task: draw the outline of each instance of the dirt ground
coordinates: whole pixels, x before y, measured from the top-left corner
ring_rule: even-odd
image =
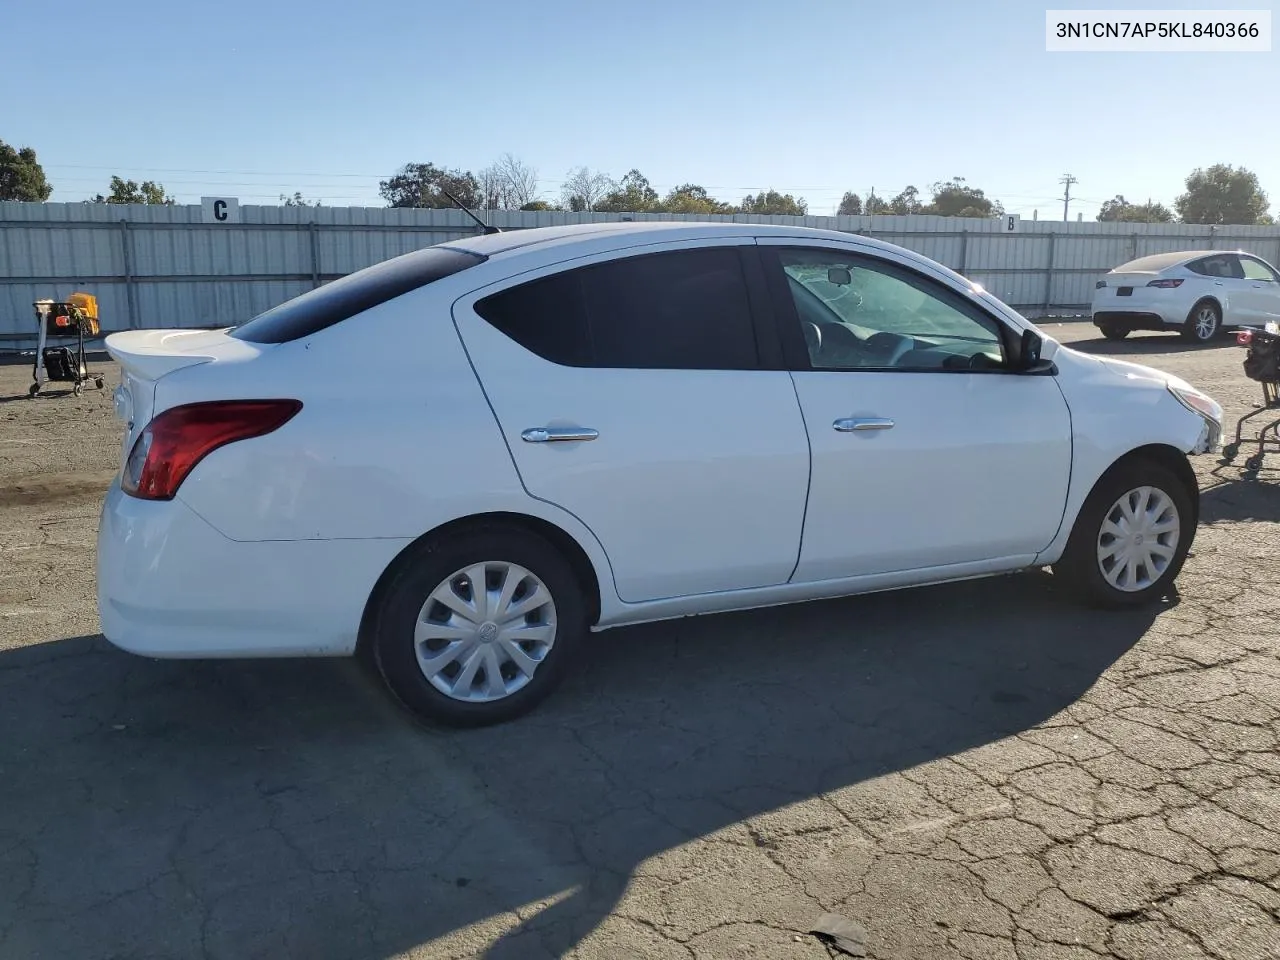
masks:
[[[1256,475],[1200,457],[1204,521],[1175,598],[1151,610],[1116,615],[1079,610],[1059,598],[1047,573],[618,630],[600,636],[576,674],[539,713],[506,727],[461,733],[424,729],[403,715],[353,662],[153,662],[118,652],[97,635],[93,565],[99,499],[119,460],[120,431],[110,405],[118,371],[105,362],[106,391],[26,399],[29,366],[0,366],[0,956],[3,960],[306,957],[826,958],[810,926],[830,910],[866,927],[868,956],[885,960],[1278,959],[1280,942],[1280,454]],[[1175,372],[1218,397],[1232,422],[1261,397],[1233,344],[1190,350],[1173,337],[1140,336],[1112,345],[1079,324],[1044,327],[1052,336]]]

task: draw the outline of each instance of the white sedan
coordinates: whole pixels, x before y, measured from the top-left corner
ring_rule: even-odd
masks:
[[[851,234],[750,224],[622,223],[539,229],[456,240],[390,260],[309,292],[233,329],[126,331],[106,339],[124,374],[116,405],[128,424],[120,472],[103,505],[98,548],[99,609],[105,637],[126,650],[153,657],[370,656],[398,699],[422,716],[458,725],[504,721],[529,709],[557,685],[590,633],[621,625],[1049,567],[1085,602],[1121,607],[1162,597],[1178,573],[1196,532],[1199,490],[1187,456],[1217,447],[1221,408],[1187,383],[1154,370],[1068,350],[967,279],[911,251]]]
[[[1258,326],[1280,320],[1280,275],[1267,261],[1245,252],[1195,251],[1151,255],[1117,266],[1096,283],[1092,305],[1093,321],[1107,339],[1121,340],[1134,330],[1179,331],[1185,339],[1198,343],[1211,342],[1225,327]]]

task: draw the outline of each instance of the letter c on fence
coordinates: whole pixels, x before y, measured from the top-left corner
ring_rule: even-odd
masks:
[[[223,221],[227,220],[226,201],[222,200],[216,200],[213,205],[214,218],[219,221]]]

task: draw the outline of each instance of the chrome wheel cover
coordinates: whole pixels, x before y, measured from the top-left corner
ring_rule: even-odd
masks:
[[[434,588],[419,612],[414,631],[414,647],[420,671],[435,689],[455,700],[466,702],[490,702],[506,698],[526,686],[552,649],[557,631],[556,608],[549,590],[535,574],[516,564],[500,561],[475,563],[455,572]]]
[[[1117,590],[1130,593],[1147,589],[1166,572],[1176,553],[1180,536],[1180,518],[1176,504],[1168,494],[1156,487],[1144,486],[1128,491],[1114,503],[1104,516],[1097,540],[1097,561],[1104,580]]]
[[[1196,337],[1201,340],[1210,340],[1217,331],[1218,318],[1213,308],[1207,305],[1199,308],[1196,313],[1195,320]]]

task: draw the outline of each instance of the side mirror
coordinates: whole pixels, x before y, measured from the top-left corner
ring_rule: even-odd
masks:
[[[842,267],[829,267],[827,278],[829,283],[842,286],[851,284],[852,278],[850,270]]]
[[[1020,342],[1018,365],[1020,369],[1025,369],[1036,364],[1040,359],[1043,342],[1041,338],[1035,331],[1029,329],[1023,331]]]
[[[1055,366],[1051,361],[1042,359],[1041,354],[1043,343],[1042,337],[1033,330],[1024,330],[1020,338],[1018,355],[1015,359],[1014,365],[1016,372],[1031,375],[1043,375],[1052,374],[1055,370]]]

